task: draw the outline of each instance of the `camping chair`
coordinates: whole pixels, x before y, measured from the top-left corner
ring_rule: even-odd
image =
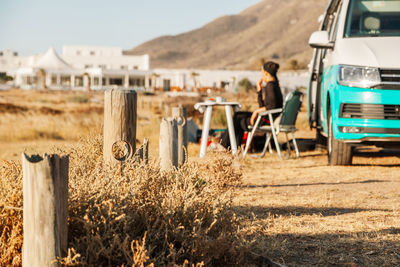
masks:
[[[278,142],[277,137],[280,132],[285,133],[287,142],[288,156],[290,156],[291,151],[289,139],[287,134],[291,134],[292,136],[293,143],[297,158],[299,158],[299,152],[294,133],[297,129],[295,128],[295,124],[297,117],[298,112],[301,106],[303,93],[297,90],[290,93],[286,98],[285,103],[282,109],[275,109],[266,111],[259,114],[256,121],[254,125],[249,127],[251,131],[248,136],[243,154],[243,157],[245,157],[248,151],[255,133],[256,132],[262,132],[266,133],[266,140],[261,156],[262,158],[265,154],[268,147],[271,154],[272,152],[271,143],[271,137],[273,138],[278,155],[282,158],[280,146]],[[265,125],[260,125],[263,116],[268,116],[269,120],[269,124]],[[273,120],[273,114],[278,114],[281,113],[280,118],[279,124]]]

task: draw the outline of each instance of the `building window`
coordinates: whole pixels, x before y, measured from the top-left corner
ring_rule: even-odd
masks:
[[[106,69],[106,65],[102,64],[101,65],[100,63],[99,68],[104,69]]]
[[[69,76],[61,76],[61,85],[64,86],[70,86],[71,84],[71,77]]]
[[[3,56],[3,52],[1,50],[0,52],[0,56]]]
[[[170,91],[171,89],[171,80],[167,79],[164,79],[163,82],[163,91]]]
[[[130,78],[129,81],[129,86],[137,87],[138,85],[138,79],[134,78]]]
[[[25,76],[25,78],[23,78],[23,79],[25,83],[25,84],[30,85],[36,84],[37,82],[37,80],[36,76]]]
[[[135,65],[134,67],[133,65],[133,69],[136,70],[138,69],[138,66]]]
[[[82,87],[83,85],[83,77],[81,76],[76,76],[75,79],[75,86],[78,87]]]
[[[93,56],[95,55],[95,51],[90,51],[90,55]]]
[[[145,85],[145,79],[143,78],[129,78],[129,86],[136,87],[144,87]]]
[[[81,55],[81,51],[79,50],[77,50],[76,53],[76,55]]]
[[[57,85],[57,76],[56,75],[52,75],[51,78],[51,85]]]
[[[122,86],[123,84],[123,78],[110,78],[109,80],[109,84],[112,85]]]
[[[99,77],[94,77],[93,81],[93,85],[96,86],[100,85],[99,84]]]
[[[122,70],[127,70],[128,68],[128,66],[126,65],[121,65],[120,68]]]
[[[18,56],[18,53],[17,52],[13,52],[14,57],[15,56]]]
[[[85,67],[85,69],[90,68],[94,67],[93,66],[92,64],[86,64]]]

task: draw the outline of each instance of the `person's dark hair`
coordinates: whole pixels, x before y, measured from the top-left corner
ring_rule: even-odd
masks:
[[[273,76],[276,76],[278,70],[280,66],[278,65],[280,64],[270,61],[266,62],[263,66],[263,69],[269,73]]]
[[[263,66],[263,69],[274,77],[277,82],[278,82],[277,73],[279,69],[279,64],[271,61],[267,61]]]

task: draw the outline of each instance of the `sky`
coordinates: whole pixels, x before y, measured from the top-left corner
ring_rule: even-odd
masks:
[[[127,0],[0,0],[0,50],[11,49],[24,56],[45,52],[51,45],[60,53],[63,45],[117,46],[126,49],[130,49],[144,42],[162,35],[174,35],[195,29],[223,15],[236,14],[261,0]]]

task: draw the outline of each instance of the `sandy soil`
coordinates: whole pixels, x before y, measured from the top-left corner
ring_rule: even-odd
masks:
[[[400,266],[400,151],[378,151],[374,149],[363,149],[354,158],[354,166],[327,166],[327,157],[325,152],[318,151],[302,152],[300,159],[280,160],[276,154],[267,154],[263,159],[250,157],[243,162],[244,183],[236,191],[234,200],[236,209],[244,224],[243,234],[250,240],[257,239],[257,245],[265,244],[259,248],[259,252],[279,262],[292,266]]]

